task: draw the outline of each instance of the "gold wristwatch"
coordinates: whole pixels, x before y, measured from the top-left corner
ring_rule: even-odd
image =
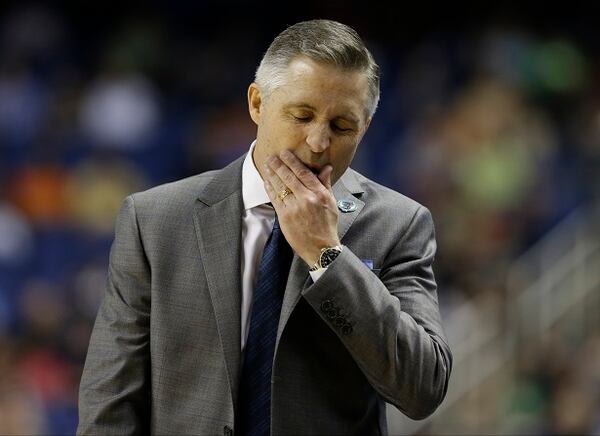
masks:
[[[322,248],[319,258],[315,264],[311,267],[309,271],[315,271],[319,269],[326,268],[338,257],[342,250],[342,246],[338,244],[338,246]]]

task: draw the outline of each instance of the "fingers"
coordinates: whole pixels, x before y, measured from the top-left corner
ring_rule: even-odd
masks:
[[[323,185],[324,185],[326,189],[331,190],[332,188],[331,182],[331,178],[333,170],[333,167],[330,165],[326,165],[321,171],[318,177],[318,178]]]
[[[266,180],[264,182],[265,189],[269,198],[271,202],[271,203],[276,210],[277,211],[280,203],[283,204],[283,201],[278,199],[277,193],[270,181]]]
[[[289,188],[294,194],[304,194],[307,188],[296,175],[281,159],[276,156],[272,156],[267,159],[267,166],[274,174],[277,179],[273,184],[274,188],[278,187],[278,182],[280,182],[283,187],[281,189]]]
[[[280,155],[283,162],[293,173],[296,177],[305,187],[314,192],[318,192],[322,189],[323,185],[317,177],[307,167],[298,157],[288,150],[283,150]]]
[[[279,198],[279,194],[286,189],[290,191],[298,198],[312,199],[312,201],[318,201],[332,195],[331,190],[332,186],[331,179],[334,168],[330,165],[326,165],[320,172],[318,176],[314,174],[307,166],[290,151],[284,149],[279,157],[275,155],[269,156],[264,164],[265,182],[265,188],[271,200],[274,204],[284,204],[284,199]]]
[[[264,170],[266,178],[265,180],[272,188],[275,193],[281,192],[288,187],[280,178],[269,166],[266,162],[264,165]]]
[[[271,202],[277,213],[282,212],[279,207],[285,206],[285,202],[293,196],[293,190],[283,182],[277,174],[265,162],[264,166],[265,178],[264,182],[265,190]],[[280,195],[286,189],[289,193],[283,199]]]

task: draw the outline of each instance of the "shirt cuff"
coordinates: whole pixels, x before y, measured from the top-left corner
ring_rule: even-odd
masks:
[[[309,273],[314,283],[322,276],[327,269],[328,268],[320,268],[314,271],[309,271]]]

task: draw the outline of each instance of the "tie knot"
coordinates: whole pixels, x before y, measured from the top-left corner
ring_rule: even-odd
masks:
[[[273,226],[273,230],[279,230],[280,228],[278,218],[276,214],[275,220]]]

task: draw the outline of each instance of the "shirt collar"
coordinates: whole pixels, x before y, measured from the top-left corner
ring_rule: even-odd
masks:
[[[244,207],[245,211],[270,202],[269,198],[264,187],[264,183],[254,163],[253,156],[253,151],[256,143],[256,139],[252,143],[243,163],[242,172],[242,192]]]

